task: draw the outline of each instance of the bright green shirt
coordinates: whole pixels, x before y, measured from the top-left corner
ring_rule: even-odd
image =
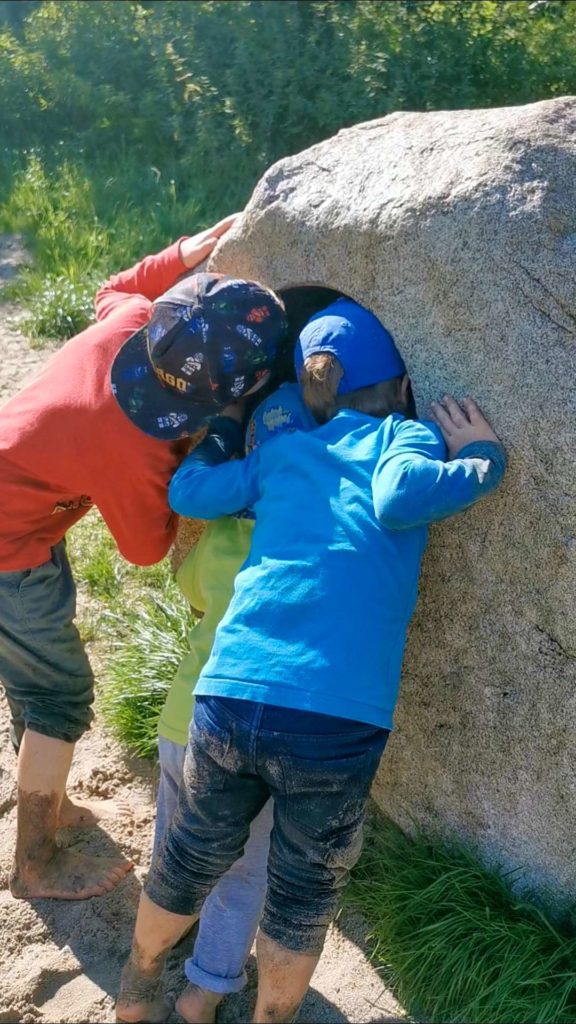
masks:
[[[226,516],[209,522],[200,539],[183,562],[176,576],[181,591],[195,610],[205,614],[192,628],[189,635],[190,651],[181,662],[170,688],[160,717],[158,730],[160,736],[183,746],[187,744],[189,726],[192,716],[194,700],[193,692],[202,669],[210,654],[216,629],[227,608],[232,596],[237,573],[248,556],[254,524],[254,520]]]

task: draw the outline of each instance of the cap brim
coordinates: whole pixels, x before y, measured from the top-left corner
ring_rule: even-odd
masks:
[[[124,343],[113,362],[110,377],[112,392],[121,409],[136,427],[150,436],[169,441],[192,435],[211,417],[219,412],[218,402],[208,404],[195,402],[189,398],[182,397],[163,385],[155,375],[148,356],[146,329],[142,328]]]

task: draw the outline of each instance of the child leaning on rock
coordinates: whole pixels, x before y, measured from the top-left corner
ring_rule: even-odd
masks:
[[[122,555],[135,565],[149,565],[163,559],[175,538],[177,519],[168,506],[168,482],[189,447],[189,440],[212,414],[267,382],[287,327],[284,304],[263,285],[217,274],[193,273],[233,222],[234,216],[197,235],[185,238],[107,280],[95,298],[96,321],[48,358],[40,373],[0,409],[0,675],[11,713],[11,737],[18,754],[18,790],[15,856],[10,878],[11,893],[17,898],[85,899],[106,894],[131,870],[132,863],[123,859],[94,857],[59,845],[55,836],[59,827],[91,826],[122,810],[111,801],[70,801],[65,791],[75,744],[91,725],[94,694],[92,670],[75,624],[76,588],[66,551],[65,534],[95,505]]]
[[[252,510],[246,509],[239,514],[223,516],[210,522],[178,570],[177,582],[188,603],[203,616],[189,633],[190,649],[181,662],[170,688],[159,721],[158,749],[161,773],[157,799],[154,854],[158,853],[176,808],[194,702],[194,688],[211,651],[215,633],[232,597],[236,575],[248,556],[255,516]],[[214,1021],[216,1006],[225,995],[240,991],[246,984],[245,966],[256,934],[265,896],[267,864],[273,809],[270,799],[251,824],[250,833],[243,854],[219,880],[203,905],[193,955],[186,960],[185,972],[190,985],[187,1002],[195,1005],[194,1020]],[[313,429],[318,425],[303,401],[299,384],[284,384],[258,405],[250,419],[246,432],[245,451],[249,453],[282,432]],[[230,420],[226,417],[211,423],[211,442],[217,445],[216,456],[242,454],[234,448],[238,437],[235,423],[230,432]]]
[[[498,486],[505,469],[504,449],[473,401],[459,405],[449,397],[433,405],[434,422],[417,422],[408,375],[393,340],[374,316],[343,298],[310,320],[297,341],[296,366],[307,402],[322,425],[312,432],[278,436],[243,460],[214,466],[209,439],[187,458],[171,481],[170,500],[179,513],[211,519],[251,505],[257,513],[250,554],[236,580],[234,595],[196,689],[196,704],[177,811],[141,896],[131,956],[124,971],[117,1011],[118,1020],[150,1019],[163,1012],[160,991],[163,964],[170,948],[194,921],[213,886],[242,852],[251,822],[272,795],[275,815],[268,861],[268,884],[258,940],[259,987],[254,1021],[291,1022],[309,984],[337,905],[339,893],[360,853],[363,817],[370,787],[392,726],[407,627],[415,604],[421,558],[426,545],[428,524],[462,511]],[[185,992],[177,1008],[190,1021]]]

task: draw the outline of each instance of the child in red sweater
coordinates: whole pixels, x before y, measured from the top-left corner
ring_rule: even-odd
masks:
[[[135,564],[148,565],[163,559],[175,536],[176,520],[167,503],[167,484],[189,446],[189,438],[218,409],[263,385],[285,328],[284,309],[275,295],[257,284],[211,274],[182,275],[201,264],[233,221],[230,217],[209,230],[182,240],[109,280],[96,296],[96,323],[69,342],[48,361],[39,375],[0,410],[0,675],[11,709],[13,742],[19,753],[17,843],[11,887],[14,896],[83,899],[111,890],[132,867],[127,861],[88,857],[58,848],[55,839],[56,827],[94,823],[101,809],[71,804],[64,792],[75,743],[90,725],[94,678],[75,625],[75,588],[66,554],[64,534],[94,505],[99,509],[123,556]]]

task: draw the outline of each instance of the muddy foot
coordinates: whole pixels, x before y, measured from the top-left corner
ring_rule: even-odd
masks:
[[[215,1024],[217,1008],[223,997],[216,993],[201,988],[190,983],[176,1002],[176,1010],[183,1018],[186,1024]]]
[[[101,823],[115,819],[120,820],[134,820],[134,812],[130,803],[125,799],[77,800],[72,801],[66,794],[62,802],[58,818],[58,828],[88,828],[96,826]]]
[[[136,965],[131,957],[122,971],[120,990],[115,1011],[116,1021],[126,1024],[162,1024],[167,1020],[170,1013],[170,1006],[162,997],[160,993],[162,980],[162,969],[156,971],[152,974],[146,974]]]
[[[118,859],[95,857],[58,849],[46,865],[41,868],[37,866],[24,868],[15,865],[10,880],[10,888],[13,896],[21,899],[44,898],[79,900],[103,895],[116,887],[133,866],[131,862]]]

